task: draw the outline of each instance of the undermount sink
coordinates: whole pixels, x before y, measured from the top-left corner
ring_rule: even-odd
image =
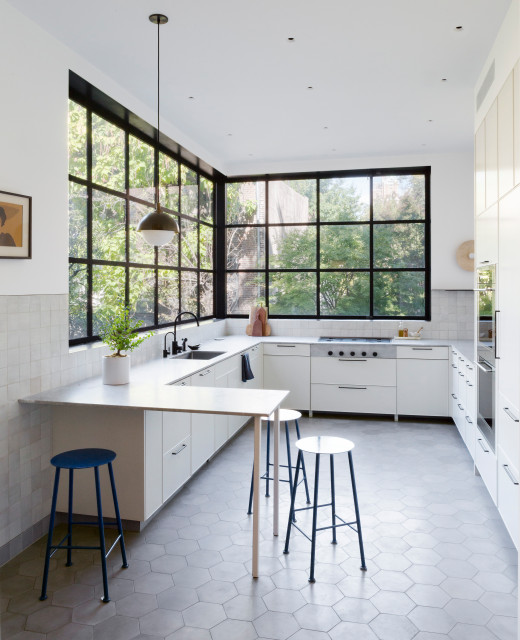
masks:
[[[195,351],[187,352],[183,352],[172,357],[172,359],[200,360],[210,360],[226,353],[227,352],[215,351],[209,351],[197,350]]]

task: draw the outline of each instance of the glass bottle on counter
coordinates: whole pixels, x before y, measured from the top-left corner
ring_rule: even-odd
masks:
[[[404,325],[402,321],[399,323],[398,330],[398,337],[404,337]]]

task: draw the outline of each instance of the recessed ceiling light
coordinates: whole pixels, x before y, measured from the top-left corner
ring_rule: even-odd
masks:
[[[293,37],[288,37],[287,40],[291,42],[292,42],[296,39]]]
[[[324,130],[328,130],[328,126],[324,126],[323,128]]]
[[[230,137],[234,134],[230,133],[227,133],[226,136],[228,137]]]
[[[307,86],[308,91],[309,90],[311,90],[315,87],[311,86]]]
[[[188,99],[193,100],[196,98],[193,96],[189,96]]]
[[[447,78],[442,78],[441,81],[443,82],[447,82]]]
[[[455,31],[461,32],[464,29],[462,25],[459,25],[455,27]]]
[[[433,123],[433,119],[430,119],[426,122],[430,123]]]

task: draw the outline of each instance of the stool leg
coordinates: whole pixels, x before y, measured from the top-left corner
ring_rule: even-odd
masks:
[[[307,504],[311,504],[307,478],[303,454],[302,456],[302,468],[304,484],[305,489],[306,493],[306,498]],[[301,439],[300,431],[299,426],[298,420],[295,420],[295,423],[296,431],[298,439]]]
[[[41,601],[47,599],[47,587],[52,540],[55,520],[56,506],[60,474],[60,468],[56,466],[55,475],[55,479],[52,500],[48,536],[45,559],[44,571],[42,583],[42,588],[40,598]]]
[[[69,547],[72,545],[72,521],[73,499],[73,471],[72,467],[69,471],[69,485],[68,508],[68,534],[67,539]],[[67,548],[67,559],[66,566],[72,566],[72,560],[71,556],[72,550]]]
[[[335,523],[336,514],[335,499],[335,485],[334,462],[334,457],[331,453],[330,458],[330,469],[331,491],[331,498],[332,520],[332,527],[333,535],[332,544],[337,544],[336,532]]]
[[[298,485],[298,480],[299,472],[301,461],[302,453],[300,449],[298,452],[297,460],[295,477],[295,481],[293,484],[291,495],[291,502],[286,535],[285,545],[283,553],[288,555],[289,551],[289,546],[292,523],[294,520],[294,509],[296,493]]]
[[[320,454],[316,454],[315,475],[314,497],[313,512],[312,534],[311,545],[311,562],[309,582],[314,583],[315,581],[314,572],[316,539],[318,500],[319,476],[320,458]]]
[[[270,468],[269,470],[270,464],[270,422],[268,419],[267,424],[267,431],[266,454],[266,490],[265,497],[270,497],[269,490],[269,474]]]
[[[101,496],[99,474],[99,467],[94,467],[96,491],[96,495],[98,515],[98,522],[100,542],[100,546],[102,570],[103,579],[104,595],[102,599],[103,602],[109,602],[110,598],[108,592],[108,582],[106,562],[106,554],[104,530]]]
[[[290,492],[292,496],[293,485],[292,464],[291,460],[290,439],[288,421],[286,421],[285,424],[286,443],[287,453],[287,457],[288,463],[287,463],[289,479]],[[296,521],[295,515],[293,511],[293,522],[297,522]],[[301,459],[303,460],[303,456]]]
[[[126,552],[124,540],[123,531],[118,503],[117,495],[113,471],[112,463],[109,461],[108,466],[110,479],[113,498],[115,514],[118,528],[118,532],[120,537],[120,545],[123,564],[122,563],[123,568],[128,568],[128,564],[126,556]]]
[[[247,515],[251,515],[252,513],[253,494],[254,484],[254,463],[253,466],[251,478],[250,494]]]
[[[364,548],[363,544],[360,518],[355,477],[353,464],[353,460],[351,451],[349,451],[348,454],[349,465],[351,480],[355,510],[356,517],[357,529],[360,552],[361,562],[361,570],[366,571],[367,569],[365,561]]]

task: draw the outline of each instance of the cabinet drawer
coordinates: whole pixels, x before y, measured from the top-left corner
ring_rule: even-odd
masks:
[[[190,446],[190,438],[188,437],[163,455],[163,503],[189,479],[190,475],[190,459],[191,455]]]
[[[518,421],[520,417],[520,413],[516,407],[501,393],[499,392],[497,406],[497,421],[498,425],[497,434],[498,443],[503,450],[508,452],[511,457],[518,457],[520,450],[520,439],[519,434],[520,424]]]
[[[478,428],[474,430],[476,434],[475,455],[475,464],[488,490],[492,499],[496,505],[497,499],[497,461],[495,453],[493,452]]]
[[[191,414],[182,412],[163,412],[163,453],[170,451],[173,447],[190,435],[191,425]]]
[[[448,359],[449,355],[449,347],[440,347],[418,346],[397,346],[397,358],[399,359],[403,358],[422,359]]]
[[[394,387],[339,385],[311,384],[311,390],[312,394],[311,405],[313,411],[364,413],[387,414],[395,414],[396,408],[396,391]]]
[[[498,507],[499,511],[515,545],[518,547],[519,537],[519,504],[520,494],[519,475],[518,471],[499,446],[498,451]]]
[[[310,356],[310,344],[292,343],[264,343],[264,355],[280,355],[303,356]]]
[[[396,359],[377,359],[317,357],[311,357],[311,382],[325,384],[343,384],[381,386],[396,386]]]

